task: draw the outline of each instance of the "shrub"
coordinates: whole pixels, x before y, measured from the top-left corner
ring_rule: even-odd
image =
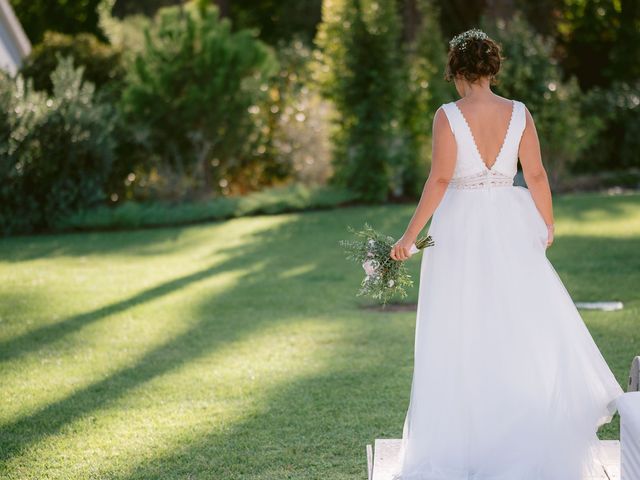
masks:
[[[104,182],[108,174],[113,156],[114,144],[112,135],[115,113],[112,107],[94,101],[95,86],[82,80],[83,67],[74,68],[72,58],[62,59],[51,77],[53,92],[51,96],[35,91],[30,83],[19,74],[16,79],[2,78],[2,136],[0,145],[2,188],[0,192],[0,227],[5,234],[26,232],[49,227],[71,212],[90,206],[104,199]]]
[[[148,169],[161,162],[201,182],[200,189],[203,193],[228,193],[230,187],[236,179],[246,179],[260,174],[262,154],[259,150],[261,131],[252,115],[259,113],[258,102],[267,92],[266,78],[276,67],[274,56],[268,47],[255,38],[255,33],[244,30],[233,32],[227,19],[219,19],[217,8],[201,2],[192,2],[183,7],[169,7],[160,9],[146,33],[144,49],[136,57],[123,93],[122,108],[130,125],[138,131],[149,153]]]
[[[43,41],[35,46],[20,71],[25,77],[33,79],[33,85],[38,90],[45,90],[52,92],[51,74],[56,69],[58,62],[58,56],[72,57],[76,65],[84,67],[84,78],[99,88],[108,85],[113,89],[117,90],[124,75],[124,69],[121,62],[121,52],[108,44],[102,42],[94,35],[83,33],[73,36],[49,31],[45,33]]]
[[[186,224],[260,214],[269,214],[335,207],[356,200],[357,196],[354,192],[330,186],[318,186],[310,187],[297,184],[269,188],[241,196],[218,197],[207,201],[174,203],[166,202],[140,202],[130,201],[113,207],[103,206],[85,209],[60,220],[55,227],[60,230],[111,230],[165,226]]]

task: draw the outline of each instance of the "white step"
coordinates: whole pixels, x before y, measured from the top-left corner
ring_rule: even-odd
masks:
[[[401,440],[397,439],[376,439],[374,445],[372,456],[371,451],[372,447],[369,443],[366,447],[368,463],[369,480],[391,480],[393,472],[395,472],[400,460],[399,456],[400,450]],[[620,442],[617,440],[601,440],[604,455],[602,476],[588,477],[583,480],[620,480]],[[373,461],[371,466],[371,457]]]

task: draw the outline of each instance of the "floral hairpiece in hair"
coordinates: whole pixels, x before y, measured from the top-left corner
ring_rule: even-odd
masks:
[[[449,43],[450,49],[458,49],[464,51],[467,45],[469,40],[484,40],[488,38],[487,34],[481,30],[476,28],[471,28],[473,29],[468,30],[453,37]]]

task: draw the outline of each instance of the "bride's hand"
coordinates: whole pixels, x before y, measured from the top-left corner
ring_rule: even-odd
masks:
[[[411,256],[410,249],[414,242],[414,239],[406,238],[403,236],[393,245],[391,249],[390,256],[393,260],[399,261],[403,261],[407,259]]]
[[[552,245],[552,244],[554,240],[554,224],[549,224],[551,225],[547,225],[548,236],[547,241],[546,248],[547,248]]]

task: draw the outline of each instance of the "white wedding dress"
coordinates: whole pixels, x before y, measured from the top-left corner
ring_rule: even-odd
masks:
[[[469,126],[456,102],[442,105],[457,143],[457,158],[453,178],[434,214],[428,230],[436,245],[423,250],[416,321],[414,367],[410,399],[403,430],[400,467],[393,477],[397,480],[578,480],[596,472],[599,450],[596,432],[599,425],[610,421],[616,410],[615,399],[623,393],[580,316],[570,296],[546,255],[547,228],[527,188],[512,185],[517,169],[519,143],[525,126],[525,104],[512,100],[512,112],[502,146],[491,169],[482,159]]]

